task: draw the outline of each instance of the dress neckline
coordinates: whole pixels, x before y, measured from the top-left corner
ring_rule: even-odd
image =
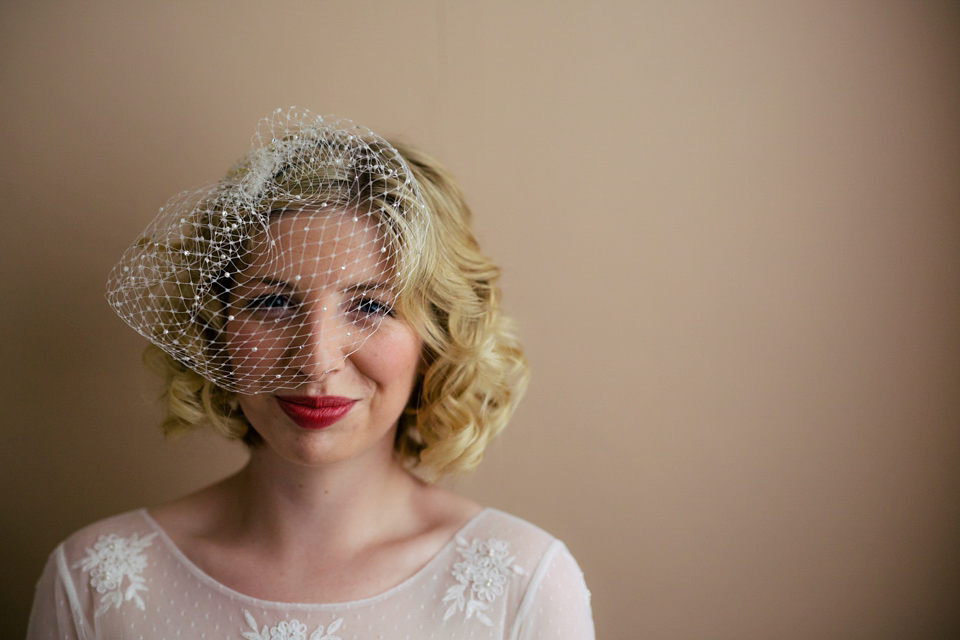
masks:
[[[350,601],[325,603],[296,603],[265,600],[244,594],[221,583],[208,574],[187,557],[173,541],[165,531],[148,512],[146,508],[136,510],[148,525],[156,534],[173,557],[202,583],[230,597],[245,601],[255,606],[299,610],[332,610],[349,609],[373,604],[389,597],[411,585],[441,562],[442,558],[452,552],[457,540],[493,509],[489,507],[484,507],[460,528],[453,535],[426,564],[401,582],[378,594],[364,598]]]

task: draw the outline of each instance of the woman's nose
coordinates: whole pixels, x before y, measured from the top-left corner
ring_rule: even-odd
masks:
[[[326,375],[343,367],[346,357],[346,345],[349,340],[346,334],[350,331],[335,319],[333,314],[328,312],[325,306],[308,313],[299,327],[292,347],[293,351],[292,355],[293,361],[300,375],[310,380],[319,380]]]

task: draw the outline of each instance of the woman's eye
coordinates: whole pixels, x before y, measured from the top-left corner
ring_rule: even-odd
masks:
[[[292,303],[288,296],[277,294],[265,294],[254,297],[245,305],[247,309],[256,310],[275,310],[288,308]]]
[[[362,314],[367,315],[379,316],[392,315],[392,308],[387,304],[375,299],[367,298],[363,298],[356,301],[354,307],[356,311]]]

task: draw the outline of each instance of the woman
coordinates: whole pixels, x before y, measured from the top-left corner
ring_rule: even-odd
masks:
[[[350,123],[292,110],[264,121],[252,151],[217,186],[173,199],[112,272],[107,298],[124,319],[151,341],[147,356],[166,377],[167,433],[206,425],[248,444],[251,459],[238,474],[173,503],[116,516],[79,531],[53,551],[37,589],[28,638],[214,638],[344,640],[355,638],[593,638],[588,595],[577,565],[561,542],[518,518],[481,506],[429,484],[435,477],[476,467],[486,443],[503,428],[525,385],[527,365],[498,307],[497,269],[479,250],[469,226],[470,214],[455,183],[434,160]]]

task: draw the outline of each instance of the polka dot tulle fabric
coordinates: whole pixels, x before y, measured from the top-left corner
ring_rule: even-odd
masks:
[[[307,379],[322,378],[330,364],[316,354],[317,341],[346,356],[358,349],[391,310],[416,268],[430,220],[420,188],[401,154],[379,135],[350,121],[292,108],[278,111],[261,122],[248,153],[218,184],[174,196],[123,256],[108,278],[107,300],[131,327],[182,363],[228,391],[259,393],[299,387]]]
[[[257,599],[235,592],[203,572],[181,553],[145,511],[136,511],[99,522],[75,534],[53,552],[39,581],[27,640],[190,639],[288,640],[523,639],[585,640],[594,638],[588,593],[580,569],[563,544],[529,523],[490,508],[477,515],[421,570],[385,592],[359,601],[336,603],[278,603]]]

